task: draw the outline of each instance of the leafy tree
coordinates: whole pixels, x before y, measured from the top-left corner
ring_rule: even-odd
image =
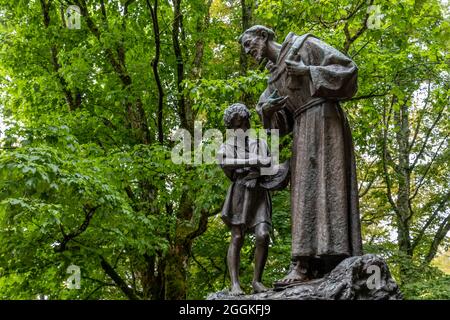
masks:
[[[193,134],[197,120],[204,130],[214,128],[224,130],[222,118],[225,106],[241,100],[252,108],[265,87],[267,75],[262,67],[244,55],[236,39],[248,26],[258,23],[273,27],[280,42],[289,31],[315,34],[353,58],[359,67],[359,90],[357,96],[342,105],[350,117],[357,154],[363,232],[365,251],[384,255],[407,298],[449,298],[448,278],[431,263],[440,250],[449,248],[448,171],[449,11],[437,0],[392,0],[384,2],[359,0],[262,0],[176,0],[78,1],[48,0],[21,1],[0,0],[0,104],[3,120],[0,155],[0,297],[12,299],[167,299],[202,298],[209,292],[220,290],[228,285],[225,257],[230,235],[218,216],[229,181],[215,164],[192,165],[174,163],[171,158],[176,129],[184,129]],[[274,193],[273,236],[265,276],[267,284],[285,274],[290,258],[290,217],[289,190]],[[250,237],[243,248],[242,283],[250,283],[254,247]],[[69,5],[78,5],[82,14],[80,29],[69,29],[64,15]],[[67,268],[74,264],[81,269],[81,290],[71,290],[66,286]],[[282,158],[290,157],[290,137],[282,141]],[[255,112],[251,125],[261,128]],[[206,141],[192,152],[206,146]]]

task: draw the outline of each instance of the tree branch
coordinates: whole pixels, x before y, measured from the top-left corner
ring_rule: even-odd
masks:
[[[350,12],[344,19],[344,20],[348,20],[352,18],[362,7],[364,5],[365,1],[364,0],[360,2],[359,2],[353,11]]]
[[[105,48],[105,52],[108,59],[111,65],[121,80],[124,86],[127,87],[131,84],[131,79],[124,68],[120,61],[115,58],[113,51],[109,48]],[[77,0],[76,2],[80,9],[81,13],[84,17],[87,25],[92,34],[97,38],[97,39],[101,44],[101,32],[94,22],[90,16],[85,0]]]
[[[104,23],[106,28],[108,28],[108,21],[107,16],[106,9],[105,5],[104,0],[101,0],[100,3],[101,7],[102,19]]]
[[[425,181],[425,179],[434,161],[439,153],[440,150],[444,143],[445,142],[446,142],[449,135],[447,134],[445,138],[442,140],[432,158],[429,162],[424,173],[417,184],[415,190],[413,194],[409,199],[410,202],[416,197],[420,188],[421,188]]]
[[[184,79],[184,64],[182,51],[180,46],[180,42],[179,38],[180,32],[182,15],[181,10],[181,0],[173,0],[173,5],[174,11],[173,15],[172,32],[172,39],[174,52],[176,60],[176,76],[177,94],[177,106],[179,117],[180,117],[181,127],[186,129],[191,132],[193,129],[188,118],[188,113],[186,109],[186,105],[185,100],[183,93],[182,83]]]
[[[208,218],[215,215],[219,212],[220,212],[221,208],[217,208],[211,212],[204,210],[201,211],[201,214],[197,228],[192,232],[186,236],[186,240],[187,238],[189,242],[190,241],[196,238],[201,235],[205,232],[207,228]]]
[[[196,27],[196,31],[199,37],[195,44],[195,53],[193,62],[192,77],[193,79],[197,79],[201,77],[201,69],[203,58],[205,42],[205,38],[203,35],[204,30],[209,26],[210,14],[210,8],[212,4],[212,0],[208,0],[206,4],[206,13],[202,22],[199,17]]]
[[[438,230],[431,244],[429,251],[424,260],[424,263],[428,264],[432,261],[436,254],[439,246],[442,241],[450,230],[450,213],[443,221]]]
[[[67,247],[68,242],[75,238],[85,231],[89,225],[92,218],[94,214],[99,207],[99,206],[94,207],[90,207],[86,205],[83,206],[83,210],[85,213],[85,217],[83,223],[78,227],[76,231],[66,234],[62,225],[60,223],[60,228],[63,235],[63,239],[57,247],[55,247],[55,251],[58,252],[62,252],[66,250],[66,245]]]
[[[56,45],[51,45],[50,51],[51,53],[51,62],[53,66],[53,70],[60,85],[69,108],[69,111],[73,111],[78,108],[81,104],[81,99],[74,99],[73,95],[68,87],[68,83],[60,73],[61,66],[58,60],[58,50]],[[44,28],[48,30],[50,23],[50,6],[52,1],[50,0],[46,4],[45,0],[40,0],[43,16]]]
[[[431,90],[431,81],[428,81],[427,96],[425,100],[425,104],[423,108],[419,111],[419,117],[417,121],[417,125],[414,132],[412,141],[411,142],[409,146],[409,150],[411,153],[411,150],[413,147],[416,141],[418,135],[422,120],[424,114],[429,101],[429,98]]]
[[[125,102],[125,110],[132,127],[138,131],[138,138],[142,144],[149,144],[151,141],[151,137],[145,112],[141,99],[137,97],[135,104],[130,101]],[[129,90],[131,86],[132,82],[131,76],[129,74],[126,65],[125,57],[124,38],[122,37],[119,44],[116,49],[117,55],[117,59],[112,48],[104,48],[107,59],[110,63],[113,69],[121,80],[124,89]],[[89,11],[85,0],[76,0],[77,5],[79,6],[82,14],[85,18],[88,27],[92,34],[96,37],[100,44],[102,44],[101,36],[101,32],[94,22],[89,14]],[[125,21],[128,11],[128,7],[134,0],[127,0],[124,5],[124,19],[122,23],[123,32],[125,32]]]
[[[203,270],[204,274],[208,279],[207,284],[209,288],[210,291],[213,291],[213,286],[211,284],[211,280],[210,271],[203,266],[196,258],[192,252],[191,252],[190,256],[197,265]]]
[[[385,97],[389,92],[388,90],[387,92],[379,94],[374,93],[370,93],[366,95],[357,96],[350,99],[347,101],[354,101],[359,100],[368,99],[376,97]]]
[[[390,112],[391,114],[392,107],[396,100],[396,96],[392,96],[391,104],[390,106],[389,115],[386,115],[386,109],[384,106],[383,111],[383,120],[384,124],[383,133],[383,147],[382,162],[383,166],[384,178],[386,183],[387,193],[388,200],[392,207],[395,213],[398,215],[399,213],[398,209],[392,197],[391,184],[388,171],[387,164],[387,130],[390,117]]]
[[[436,218],[441,210],[443,209],[446,204],[449,200],[450,195],[450,191],[448,191],[434,212],[432,213],[418,233],[412,244],[412,250],[414,250],[420,242],[422,239],[424,234],[427,229]]]
[[[154,7],[151,5],[149,0],[146,0],[147,6],[149,10],[152,19],[152,23],[154,35],[155,51],[155,55],[151,63],[158,91],[157,125],[158,131],[158,140],[161,145],[164,141],[163,122],[163,101],[164,93],[161,81],[159,74],[158,66],[160,57],[160,47],[161,43],[160,38],[160,33],[158,19],[158,0],[154,0]]]
[[[410,167],[411,172],[415,167],[419,160],[422,156],[424,152],[429,139],[433,130],[441,118],[445,109],[446,106],[444,104],[444,106],[439,112],[432,125],[426,134],[426,136],[421,148],[415,159],[413,163]]]
[[[128,298],[128,299],[133,300],[139,300],[139,298],[134,292],[126,283],[114,269],[104,258],[103,256],[100,256],[101,262],[101,266],[102,268],[105,272],[114,282]]]
[[[348,53],[348,51],[352,43],[358,39],[363,33],[367,28],[367,22],[371,13],[367,12],[364,18],[362,27],[352,36],[350,35],[349,28],[349,23],[348,19],[344,27],[344,31],[346,38],[346,39],[343,50],[344,53]],[[374,0],[370,0],[368,4],[369,6],[373,4]],[[355,10],[355,14],[356,12],[358,10]],[[358,9],[360,8],[359,6]]]
[[[251,25],[252,21],[252,9],[254,0],[251,1],[247,0],[242,0],[240,1],[241,9],[241,24],[242,28],[241,31],[243,32],[248,29]],[[245,52],[244,48],[242,46],[238,46],[240,47],[240,58],[239,62],[240,66],[240,73],[244,76],[248,69],[248,56]]]
[[[365,196],[371,188],[371,187],[375,181],[376,181],[377,177],[373,177],[375,178],[371,180],[368,185],[364,190],[365,191],[359,192],[359,198],[361,198]]]

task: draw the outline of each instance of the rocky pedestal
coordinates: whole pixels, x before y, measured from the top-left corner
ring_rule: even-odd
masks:
[[[338,266],[322,279],[318,279],[289,287],[282,291],[270,291],[258,294],[235,296],[231,296],[226,290],[208,295],[207,300],[389,300],[394,300],[403,299],[398,286],[391,276],[389,269],[385,261],[376,255],[368,254],[367,255],[352,257],[343,260]]]

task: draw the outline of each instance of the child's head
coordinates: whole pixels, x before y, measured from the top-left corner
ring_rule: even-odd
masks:
[[[228,129],[241,129],[245,131],[250,128],[250,119],[251,115],[249,111],[245,105],[240,103],[235,103],[230,106],[225,110],[224,115],[224,120],[225,124]]]

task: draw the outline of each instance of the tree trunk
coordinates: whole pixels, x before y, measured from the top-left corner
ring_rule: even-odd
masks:
[[[254,0],[241,0],[242,20],[242,33],[246,30],[251,26],[252,22],[252,16],[253,4]],[[245,52],[242,46],[240,46],[240,72],[243,76],[247,72],[249,63],[248,59],[248,55]]]
[[[178,113],[180,117],[181,127],[187,129],[193,135],[193,124],[192,113],[189,107],[186,103],[183,91],[182,83],[185,78],[184,70],[185,70],[182,50],[180,44],[180,40],[179,38],[182,26],[181,0],[173,0],[174,13],[172,27],[172,35],[173,47],[176,60],[176,74],[177,96],[177,105]]]
[[[395,128],[397,129],[396,136],[398,150],[397,154],[398,158],[397,174],[398,192],[396,204],[397,204],[397,216],[398,248],[403,257],[407,259],[407,260],[412,259],[412,255],[410,231],[410,221],[412,214],[409,204],[410,188],[409,138],[410,133],[409,124],[409,118],[407,102],[403,102],[398,110],[394,111],[394,118]],[[401,282],[404,282],[407,271],[407,264],[402,264],[400,271],[400,278]]]
[[[150,4],[149,0],[147,0],[147,6],[150,12],[152,23],[154,36],[155,50],[155,55],[151,63],[152,68],[158,90],[158,108],[157,117],[158,139],[159,143],[163,144],[164,140],[163,125],[163,101],[164,93],[159,73],[158,67],[160,56],[160,32],[158,20],[158,0],[154,0],[154,7]]]
[[[175,239],[173,239],[168,253],[165,257],[164,272],[164,287],[165,299],[170,300],[176,300],[185,299],[187,294],[187,271],[191,248],[193,239],[203,233],[206,229],[202,223],[194,230],[185,227],[187,221],[191,221],[194,213],[194,204],[187,191],[181,196],[179,208],[177,214],[177,225],[175,231]],[[192,110],[190,100],[183,95],[182,81],[185,79],[185,65],[184,61],[189,59],[183,59],[183,54],[180,44],[179,37],[184,33],[183,29],[181,7],[181,0],[174,0],[173,4],[174,10],[174,15],[172,35],[174,53],[176,58],[176,74],[177,92],[178,96],[177,103],[178,114],[182,128],[186,129],[193,134],[195,116]],[[195,45],[192,68],[189,79],[193,80],[201,77],[201,72],[205,42],[203,38],[200,38]],[[212,0],[208,0],[205,5],[205,16],[202,18],[198,18],[196,28],[200,35],[208,27]]]
[[[176,243],[169,251],[166,258],[165,277],[166,275],[165,288],[165,300],[182,300],[186,299],[187,291],[187,271],[188,265],[189,251],[186,246],[180,243]]]

